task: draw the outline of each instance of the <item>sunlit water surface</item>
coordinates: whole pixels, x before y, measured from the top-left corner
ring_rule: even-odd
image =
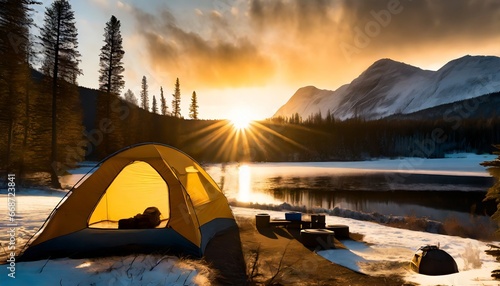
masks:
[[[386,164],[378,162],[272,163],[212,164],[205,166],[206,170],[221,187],[229,200],[276,205],[286,203],[296,206],[304,206],[308,209],[317,208],[333,209],[335,207],[370,213],[375,212],[386,215],[425,217],[443,222],[448,219],[457,219],[464,222],[470,221],[472,216],[489,222],[489,216],[495,209],[493,202],[483,203],[487,189],[492,185],[493,180],[481,166],[465,167],[460,165],[460,160],[456,164],[443,169],[444,161],[436,161],[430,165],[423,164],[412,170],[399,168],[397,162]]]

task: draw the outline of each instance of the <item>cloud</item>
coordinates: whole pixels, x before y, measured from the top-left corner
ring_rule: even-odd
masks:
[[[266,41],[263,45],[280,51],[278,62],[285,66],[285,76],[292,81],[307,77],[313,82],[328,83],[347,74],[351,79],[358,74],[360,68],[365,68],[378,58],[389,57],[399,59],[406,57],[416,58],[415,54],[424,58],[426,53],[440,53],[441,59],[452,60],[446,57],[447,52],[452,50],[464,54],[480,52],[481,44],[489,42],[498,42],[500,23],[500,1],[493,0],[477,1],[437,0],[340,0],[336,1],[318,0],[303,1],[297,0],[278,0],[274,1],[252,0],[249,5],[248,12],[253,30],[258,32]]]
[[[166,73],[174,77],[182,78],[198,86],[211,87],[234,87],[263,85],[273,76],[274,68],[272,60],[260,52],[258,48],[247,38],[243,36],[235,37],[233,33],[211,33],[212,37],[204,37],[200,34],[179,26],[175,17],[169,10],[164,10],[155,15],[149,14],[135,7],[134,14],[138,23],[139,34],[145,39],[149,63],[156,71]],[[209,13],[197,14],[211,24],[213,30],[229,31],[229,25],[222,14],[216,11]]]
[[[378,46],[390,44],[395,44],[407,46],[413,46],[417,44],[427,44],[450,39],[463,39],[471,43],[475,40],[487,38],[497,33],[500,26],[500,2],[495,0],[477,1],[433,0],[423,0],[419,1],[403,0],[375,1],[345,0],[343,6],[345,17],[341,20],[353,27],[358,27],[364,30],[370,21],[376,20],[373,15],[389,9],[389,5],[398,6],[400,11],[397,15],[392,13],[390,19],[374,42]]]
[[[238,16],[239,14],[239,9],[236,7],[231,7],[231,14],[234,16]]]
[[[105,9],[109,7],[109,2],[105,0],[92,0],[92,2]]]
[[[225,86],[229,87],[258,86],[278,81],[282,84],[299,86],[311,84],[326,88],[334,88],[353,79],[378,58],[391,58],[419,65],[418,59],[430,61],[447,61],[462,55],[486,53],[486,47],[493,47],[500,39],[500,1],[494,0],[474,1],[458,0],[340,0],[250,0],[226,4],[220,9],[195,9],[195,17],[185,24],[183,17],[174,14],[175,9],[165,9],[149,14],[137,8],[132,9],[138,24],[139,33],[146,43],[149,64],[157,71],[162,71],[172,77],[179,77],[198,85],[213,87]],[[496,51],[500,54],[500,46]]]
[[[132,7],[130,4],[122,2],[123,1],[117,1],[116,6],[117,8],[122,10],[129,11],[133,8]]]
[[[436,39],[453,37],[475,38],[487,36],[498,32],[500,25],[500,1],[493,0],[477,1],[435,0],[422,0],[418,1],[406,0],[341,0],[337,1],[315,0],[306,1],[294,0],[266,1],[260,0],[252,0],[249,9],[252,21],[260,29],[287,29],[303,37],[312,31],[320,31],[325,37],[343,37],[345,32],[354,37],[354,28],[359,27],[364,30],[366,24],[375,20],[373,15],[383,11],[391,10],[391,7],[397,7],[400,12],[392,15],[379,36],[396,39],[402,43],[410,43],[415,41],[432,41]],[[344,32],[339,36],[338,31]]]
[[[299,1],[301,0],[289,1],[285,1],[281,0],[277,1],[252,0],[249,9],[249,13],[254,24],[260,29],[276,28],[281,29],[288,29],[292,32],[297,33],[307,34],[313,31],[322,31],[326,28],[328,29],[331,25],[335,23],[332,18],[332,10],[338,6],[337,1],[317,0]]]
[[[274,1],[252,0],[248,9],[249,21],[252,29],[258,33],[261,40],[260,46],[270,53],[274,52],[276,59],[281,68],[281,76],[284,81],[297,84],[332,85],[335,80],[335,75],[340,65],[339,60],[342,56],[338,47],[339,14],[341,6],[339,1],[312,0],[308,1],[284,1]]]

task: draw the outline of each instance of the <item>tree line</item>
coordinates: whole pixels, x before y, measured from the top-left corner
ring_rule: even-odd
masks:
[[[360,118],[355,118],[341,121],[329,116],[323,119],[319,113],[304,120],[297,115],[293,115],[287,118],[280,117],[270,120],[270,127],[297,144],[290,144],[290,150],[286,157],[280,156],[282,160],[315,161],[338,160],[360,160],[384,157],[388,158],[407,157],[442,158],[447,153],[454,152],[491,153],[493,149],[492,144],[500,141],[500,119],[496,117],[486,118],[465,118],[458,123],[441,119],[415,120],[383,119],[367,121]]]
[[[252,123],[250,127],[244,130],[236,131],[228,121],[209,120],[183,121],[178,122],[177,146],[198,160],[205,162],[235,162],[242,161],[265,162],[302,161],[340,161],[367,160],[378,158],[416,157],[421,158],[443,158],[447,153],[462,152],[486,154],[493,152],[492,142],[500,142],[500,118],[464,118],[459,124],[441,119],[433,120],[404,120],[384,119],[368,121],[358,118],[338,120],[330,116],[325,117],[315,116],[302,120],[297,114],[289,117],[274,118]]]

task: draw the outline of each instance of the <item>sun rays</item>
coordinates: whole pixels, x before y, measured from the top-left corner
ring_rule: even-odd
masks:
[[[249,114],[239,113],[238,115],[226,120],[215,121],[190,133],[188,137],[193,140],[187,140],[193,142],[197,142],[195,147],[205,153],[209,153],[211,158],[217,158],[216,160],[239,162],[260,161],[272,160],[273,155],[281,153],[286,150],[290,150],[289,154],[296,152],[292,150],[307,150],[307,148],[294,140],[287,137],[285,131],[295,128],[293,125],[276,123],[270,120],[260,121],[251,120]]]

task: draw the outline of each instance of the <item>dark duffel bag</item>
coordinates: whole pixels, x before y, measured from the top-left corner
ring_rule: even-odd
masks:
[[[161,221],[160,218],[160,214],[161,216],[160,210],[156,207],[148,207],[150,208],[146,208],[142,214],[143,217],[147,217],[147,218],[149,225],[152,225],[152,227],[155,227],[159,225]],[[143,218],[144,220],[146,219],[144,218]]]
[[[121,229],[132,229],[137,228],[136,226],[136,222],[135,218],[128,218],[124,219],[120,219],[118,222],[118,228]]]
[[[123,219],[119,220],[119,229],[139,229],[154,228],[160,224],[160,216],[161,214],[158,208],[154,207],[148,207],[142,214],[138,214],[132,218]]]

